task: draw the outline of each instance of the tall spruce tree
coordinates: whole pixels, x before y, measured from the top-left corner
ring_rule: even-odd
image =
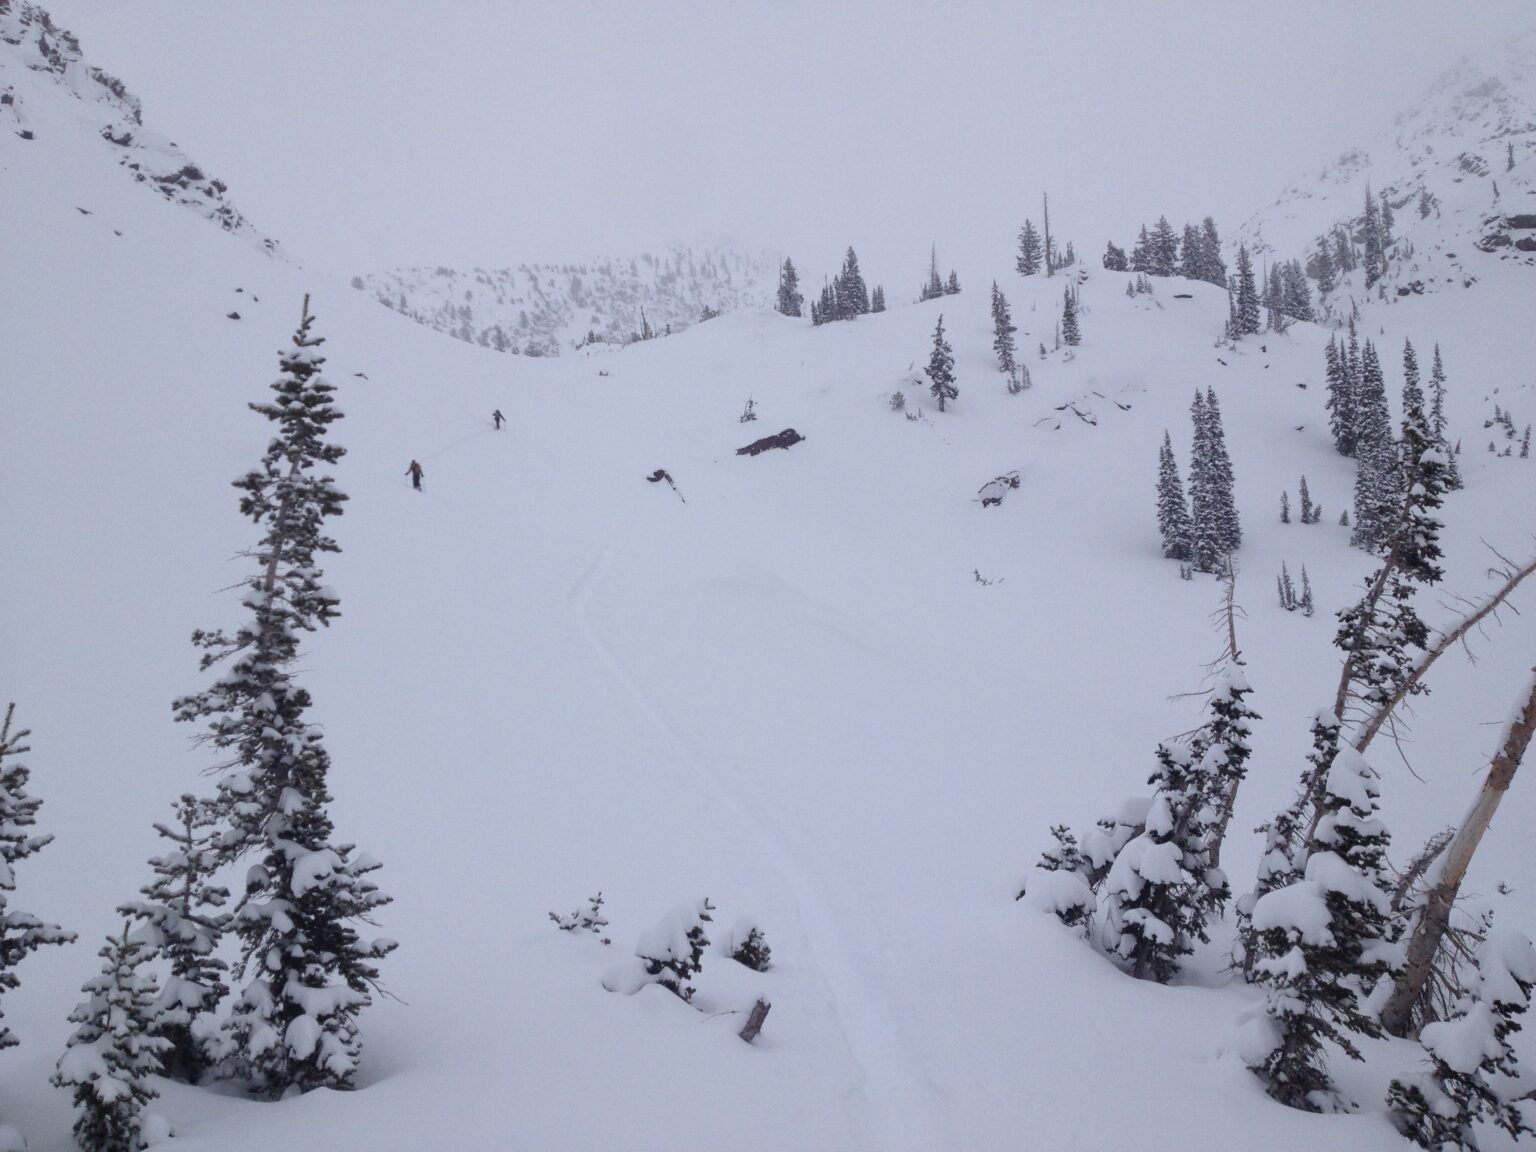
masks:
[[[925,371],[931,380],[930,391],[937,404],[939,411],[945,411],[947,402],[956,398],[958,394],[953,371],[953,351],[944,336],[942,313],[937,321],[929,363]]]
[[[861,274],[855,250],[850,246],[847,251],[841,271],[836,280],[836,292],[838,303],[836,319],[851,319],[859,315],[869,314],[870,308],[869,294]]]
[[[175,824],[155,824],[155,831],[170,844],[169,850],[149,861],[156,878],[140,890],[144,899],[119,906],[119,914],[143,922],[146,943],[169,965],[170,975],[161,988],[150,1023],[152,1033],[168,1041],[161,1060],[164,1073],[174,1079],[195,1084],[211,1064],[200,1026],[227,993],[227,964],[216,955],[228,920],[220,910],[229,898],[228,890],[211,882],[220,854],[213,838],[219,821],[211,805],[185,793],[175,805]]]
[[[998,358],[999,368],[1012,382],[1018,375],[1014,334],[1017,330],[1012,322],[1008,303],[995,281],[992,285],[992,314],[994,325],[994,336],[993,349]]]
[[[1202,279],[1204,256],[1202,236],[1199,229],[1195,224],[1186,223],[1183,230],[1182,239],[1179,245],[1179,260],[1176,273],[1184,278],[1196,280]]]
[[[1238,249],[1236,269],[1236,327],[1234,335],[1238,337],[1258,333],[1260,329],[1260,302],[1251,261],[1246,246],[1240,245]]]
[[[1157,488],[1157,502],[1158,520],[1164,557],[1187,562],[1193,555],[1191,519],[1169,434],[1165,429],[1164,441],[1159,453],[1159,474]]]
[[[1446,436],[1448,423],[1444,410],[1446,376],[1438,343],[1436,343],[1429,380],[1430,407],[1428,413],[1429,426],[1433,444],[1446,461],[1446,488],[1454,491],[1462,486],[1455,453]]]
[[[1070,283],[1065,290],[1061,326],[1061,339],[1064,344],[1075,347],[1081,343],[1081,334],[1078,317],[1079,309],[1077,295]]]
[[[1372,342],[1367,339],[1361,353],[1357,414],[1356,473],[1352,543],[1369,551],[1376,551],[1383,547],[1394,526],[1401,487],[1402,472],[1392,432],[1384,379],[1377,354]]]
[[[919,300],[924,301],[941,297],[944,293],[944,285],[939,272],[936,254],[936,245],[932,245],[930,259],[930,266],[926,282],[920,294]]]
[[[378,983],[376,961],[396,947],[390,940],[362,941],[353,925],[390,900],[367,876],[380,865],[333,839],[327,780],[329,760],[320,728],[308,718],[311,696],[293,677],[300,639],[339,616],[337,594],[323,584],[319,556],[340,550],[324,529],[326,518],[340,514],[346,497],[323,469],[338,462],[346,450],[326,439],[332,423],[343,415],[333,405],[334,388],[319,374],[323,362],[306,299],[292,349],[280,354],[281,377],[272,384],[274,400],[249,406],[277,426],[259,465],[233,483],[241,491],[240,510],[262,530],[242,601],[252,615],[234,631],[194,632],[203,669],[230,662],[209,688],[175,702],[177,719],[206,722],[206,739],[223,755],[215,812],[224,826],[217,839],[222,863],[257,855],[230,921],[242,944],[236,977],[250,977],[230,1015],[224,1071],[247,1081],[252,1090],[276,1098],[290,1089],[350,1088],[362,1047],[356,1021]]]
[[[1350,456],[1355,453],[1358,430],[1358,399],[1353,390],[1346,350],[1340,346],[1336,338],[1331,336],[1325,351],[1327,400],[1330,428],[1336,449],[1341,455]]]
[[[139,1152],[143,1148],[142,1107],[159,1095],[147,1078],[160,1072],[160,1058],[170,1043],[154,1033],[151,1024],[159,991],[153,976],[143,969],[154,953],[152,944],[125,924],[121,937],[110,937],[98,954],[105,960],[101,973],[81,988],[87,997],[70,1014],[69,1021],[78,1025],[56,1067],[50,1083],[72,1091],[77,1114],[73,1130],[78,1144],[86,1152]]]
[[[1178,262],[1178,240],[1166,215],[1159,217],[1151,237],[1151,246],[1150,257],[1151,263],[1150,274],[1165,277],[1174,275]]]
[[[1019,235],[1016,269],[1021,275],[1027,276],[1036,275],[1042,268],[1042,241],[1031,220],[1026,219]]]
[[[1364,211],[1361,226],[1364,254],[1365,285],[1368,290],[1385,274],[1385,246],[1380,214],[1368,182],[1365,191]]]
[[[1136,272],[1144,274],[1151,274],[1155,259],[1153,242],[1145,225],[1142,225],[1136,241],[1133,245],[1130,258],[1130,270]]]
[[[1201,263],[1202,271],[1199,278],[1218,287],[1225,287],[1227,280],[1227,270],[1221,255],[1221,246],[1214,218],[1207,216],[1202,220],[1201,235]]]
[[[1213,388],[1208,386],[1205,399],[1206,439],[1206,463],[1211,476],[1213,531],[1221,556],[1229,555],[1240,547],[1242,534],[1235,503],[1235,477],[1225,442],[1224,429],[1218,400]]]
[[[1107,245],[1102,261],[1103,266],[1106,270],[1121,271],[1128,271],[1128,259],[1125,251],[1110,241]]]
[[[21,985],[15,970],[22,959],[44,946],[74,942],[77,935],[10,906],[11,895],[16,890],[14,866],[53,842],[53,835],[35,835],[36,817],[43,800],[28,795],[29,769],[19,758],[32,750],[25,742],[31,730],[13,727],[15,703],[9,703],[0,727],[0,992],[13,990]],[[0,1050],[20,1044],[0,1015]]]
[[[884,292],[882,286],[877,285],[874,289],[871,296],[871,313],[880,313],[886,311],[886,301]]]
[[[801,317],[804,299],[798,288],[798,275],[791,260],[787,257],[782,264],[776,304],[776,311],[786,316]]]

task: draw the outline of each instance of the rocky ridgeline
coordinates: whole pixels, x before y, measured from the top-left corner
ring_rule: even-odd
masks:
[[[618,345],[682,330],[716,313],[771,305],[777,286],[778,262],[770,257],[749,255],[719,246],[701,250],[678,244],[660,254],[568,264],[526,264],[504,269],[403,268],[354,278],[351,285],[412,320],[462,340],[498,351],[531,356],[553,356],[594,344]]]
[[[1501,46],[1479,65],[1464,63],[1439,77],[1421,99],[1367,145],[1346,152],[1312,178],[1285,189],[1273,205],[1246,221],[1238,236],[1262,260],[1310,259],[1319,236],[1341,227],[1359,241],[1366,185],[1392,207],[1394,222],[1385,275],[1372,294],[1407,295],[1475,285],[1480,263],[1491,257],[1536,266],[1536,34]],[[1334,292],[1334,311],[1365,290],[1354,273]]]
[[[46,10],[34,4],[0,0],[0,123],[24,141],[35,138],[24,100],[7,73],[18,66],[48,76],[80,102],[87,116],[99,122],[99,135],[118,155],[119,163],[137,180],[173,203],[189,208],[228,231],[249,236],[270,251],[277,244],[254,229],[227,197],[227,185],[203,172],[172,140],[144,128],[140,103],[117,78],[99,68],[84,64],[78,38],[55,24]]]

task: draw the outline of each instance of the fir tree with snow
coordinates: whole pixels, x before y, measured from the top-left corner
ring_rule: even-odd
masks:
[[[950,295],[959,294],[961,289],[956,271],[952,269],[946,281],[944,289],[944,295]]]
[[[1142,224],[1137,238],[1133,245],[1129,265],[1131,271],[1143,274],[1151,273],[1155,259],[1152,239],[1149,235],[1146,226]]]
[[[1402,409],[1406,413],[1415,408],[1423,412],[1425,397],[1420,381],[1419,368],[1416,355],[1410,340],[1404,339],[1403,364],[1404,381],[1402,391]]]
[[[1251,260],[1246,246],[1240,245],[1237,253],[1235,294],[1236,322],[1234,333],[1235,338],[1260,332],[1260,301]]]
[[[641,937],[634,953],[644,962],[647,974],[657,978],[656,982],[686,1002],[691,1000],[695,990],[687,981],[701,970],[704,949],[710,944],[704,925],[712,922],[713,906],[707,897],[696,906],[673,910]]]
[[[1385,246],[1380,213],[1368,183],[1365,190],[1365,200],[1361,228],[1364,252],[1365,287],[1369,290],[1385,273]]]
[[[1282,560],[1282,568],[1280,573],[1277,577],[1277,593],[1280,605],[1285,611],[1294,611],[1298,606],[1298,601],[1293,582],[1288,571],[1287,565]]]
[[[11,991],[21,986],[15,969],[23,958],[42,947],[73,942],[77,935],[10,906],[10,899],[16,888],[14,866],[49,845],[55,837],[35,834],[37,814],[43,800],[28,795],[30,769],[18,759],[32,749],[25,743],[31,730],[13,727],[15,704],[10,703],[0,726],[0,992]],[[0,1016],[0,1049],[16,1046],[20,1042]]]
[[[1306,478],[1303,474],[1299,481],[1300,520],[1302,524],[1316,524],[1321,517],[1321,509],[1312,503]]]
[[[77,1024],[50,1082],[72,1092],[77,1115],[73,1130],[78,1144],[86,1152],[138,1152],[144,1146],[141,1134],[143,1106],[158,1096],[148,1078],[160,1071],[161,1057],[171,1043],[153,1032],[159,990],[152,975],[143,970],[155,952],[151,943],[125,923],[121,937],[111,937],[98,954],[105,960],[101,973],[81,988],[87,997],[69,1014],[69,1022]]]
[[[1525,1014],[1536,982],[1536,949],[1520,932],[1492,931],[1472,956],[1478,975],[1456,1018],[1425,1024],[1417,1038],[1425,1051],[1427,1066],[1406,1080],[1394,1079],[1386,1097],[1400,1131],[1423,1148],[1433,1150],[1462,1149],[1474,1152],[1481,1147],[1476,1136],[1479,1123],[1491,1123],[1504,1129],[1514,1141],[1532,1133],[1521,1108],[1517,1060],[1510,1036],[1522,1028],[1517,1018]]]
[[[932,245],[930,256],[930,266],[927,279],[919,297],[920,302],[938,298],[944,295],[944,285],[939,272],[936,254],[936,245]]]
[[[1165,429],[1164,441],[1159,453],[1159,472],[1157,488],[1158,521],[1164,557],[1181,561],[1188,561],[1192,555],[1192,528],[1190,515],[1169,434]]]
[[[1352,543],[1369,551],[1380,550],[1393,528],[1401,486],[1401,472],[1397,448],[1393,437],[1384,380],[1373,342],[1367,340],[1362,349],[1357,414],[1357,466],[1354,496],[1354,528]]]
[[[1194,432],[1190,471],[1190,488],[1193,558],[1196,571],[1221,572],[1226,557],[1241,545],[1241,531],[1235,504],[1233,470],[1226,448],[1218,401],[1213,389],[1208,388],[1203,397],[1197,392],[1191,415]]]
[[[933,347],[925,374],[931,379],[930,391],[937,404],[939,411],[945,411],[947,402],[956,398],[958,394],[953,369],[953,352],[944,334],[942,313],[938,318],[933,338]]]
[[[1198,278],[1218,287],[1225,287],[1227,283],[1227,270],[1221,255],[1221,245],[1214,219],[1208,215],[1203,219],[1201,229],[1200,262],[1201,271]]]
[[[1040,235],[1030,220],[1026,219],[1021,229],[1018,240],[1018,251],[1016,259],[1016,269],[1020,275],[1027,276],[1035,275],[1041,270],[1043,250]]]
[[[1125,251],[1109,241],[1102,259],[1103,266],[1106,270],[1119,271],[1128,271],[1128,259]]]
[[[871,313],[883,313],[886,309],[886,299],[882,286],[877,285],[873,291],[871,297]]]
[[[868,292],[860,271],[856,254],[851,245],[847,251],[843,265],[835,283],[835,290],[838,303],[835,319],[849,319],[871,312]]]
[[[175,824],[155,824],[155,830],[171,847],[149,861],[156,878],[140,890],[144,900],[119,906],[120,914],[142,922],[145,940],[170,967],[150,1024],[152,1032],[168,1041],[161,1060],[164,1073],[172,1078],[195,1084],[210,1064],[201,1027],[228,992],[226,977],[228,966],[217,954],[228,917],[220,910],[229,898],[228,890],[210,882],[221,857],[213,838],[218,819],[210,804],[185,793],[175,805]]]
[[[335,839],[327,811],[329,758],[321,728],[309,719],[310,693],[293,678],[300,638],[338,617],[338,595],[323,583],[317,557],[340,549],[324,530],[326,518],[340,514],[346,497],[323,468],[338,462],[346,450],[326,439],[331,424],[342,416],[333,404],[334,387],[324,379],[307,298],[292,349],[280,354],[281,377],[271,385],[276,399],[249,407],[278,426],[259,465],[237,481],[241,511],[263,531],[243,601],[253,615],[234,631],[195,632],[204,670],[230,662],[209,688],[176,702],[177,719],[206,723],[206,739],[224,756],[215,810],[223,826],[216,839],[222,862],[257,855],[229,921],[242,946],[234,976],[249,979],[230,1013],[223,1055],[224,1074],[244,1079],[254,1091],[275,1098],[290,1090],[351,1087],[361,1049],[356,1020],[379,980],[374,962],[395,948],[392,940],[363,941],[354,926],[389,900],[367,876],[380,865]]]
[[[1008,302],[994,281],[992,285],[992,314],[994,326],[994,336],[993,349],[998,358],[999,368],[1012,382],[1017,373],[1015,334],[1017,329],[1012,322]]]
[[[1287,491],[1282,491],[1280,503],[1280,512],[1279,517],[1281,523],[1287,524],[1291,523],[1290,512],[1290,503],[1289,496]]]
[[[1076,294],[1069,284],[1065,291],[1061,323],[1061,342],[1069,346],[1077,346],[1082,341],[1078,318],[1078,303]]]
[[[1301,591],[1298,605],[1304,616],[1309,618],[1314,614],[1315,604],[1308,574],[1304,563],[1301,568]]]
[[[804,299],[798,288],[798,274],[791,260],[786,258],[781,269],[776,305],[776,311],[786,316],[801,317]]]
[[[1174,275],[1178,261],[1178,240],[1166,215],[1159,217],[1150,239],[1151,243],[1149,274],[1166,277]]]

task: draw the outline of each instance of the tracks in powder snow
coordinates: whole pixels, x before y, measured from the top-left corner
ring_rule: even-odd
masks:
[[[709,759],[669,718],[660,703],[614,654],[594,628],[589,612],[591,600],[605,582],[614,560],[606,548],[574,585],[567,602],[576,627],[615,684],[622,688],[648,723],[692,773],[703,790],[714,796],[758,845],[763,856],[784,881],[794,901],[815,964],[827,982],[846,1041],[861,1069],[870,1147],[885,1152],[930,1152],[959,1146],[943,1094],[922,1065],[915,1048],[890,1015],[897,1004],[884,962],[844,926],[852,918],[868,923],[864,913],[836,906],[831,894],[796,857],[785,836],[771,829],[711,766]]]

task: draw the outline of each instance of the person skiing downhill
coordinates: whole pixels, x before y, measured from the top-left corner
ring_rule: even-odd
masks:
[[[407,470],[407,474],[411,477],[414,489],[420,492],[423,471],[419,463],[413,459],[410,464]]]
[[[500,430],[505,418],[498,408],[493,411],[492,417],[496,430]]]

